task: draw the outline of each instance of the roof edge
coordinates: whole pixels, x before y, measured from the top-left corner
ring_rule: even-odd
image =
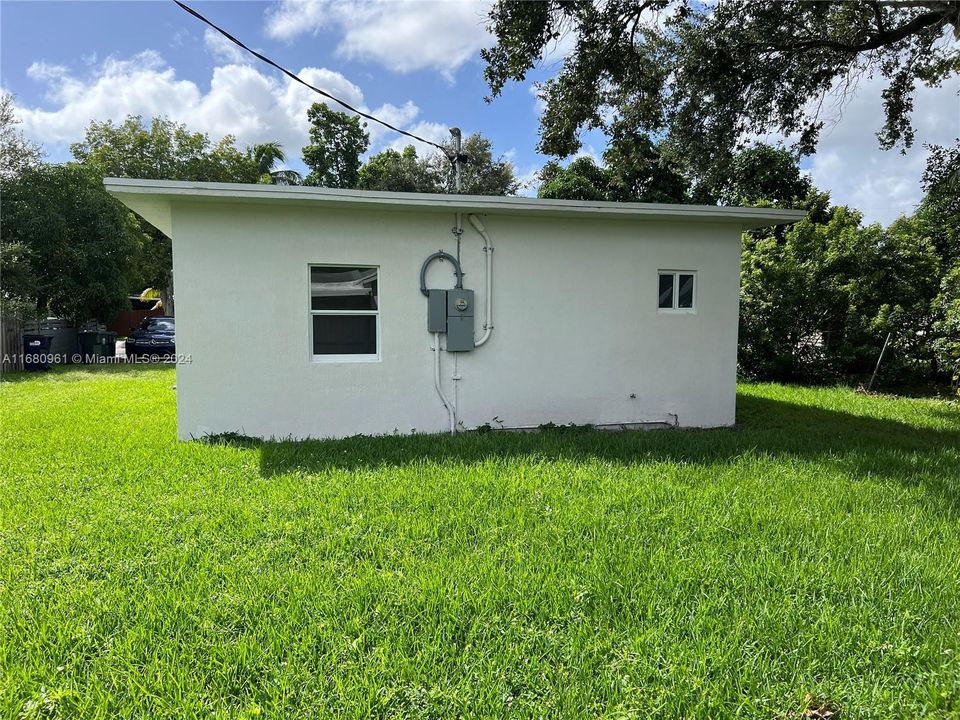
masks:
[[[556,200],[520,197],[387,192],[299,186],[130,179],[109,177],[104,179],[104,188],[155,225],[154,219],[166,225],[161,230],[168,232],[170,205],[176,201],[195,201],[312,203],[321,206],[345,208],[357,206],[404,211],[460,212],[635,219],[687,219],[691,221],[733,223],[748,229],[795,222],[806,216],[806,211],[761,208],[651,203],[621,203],[605,201]]]

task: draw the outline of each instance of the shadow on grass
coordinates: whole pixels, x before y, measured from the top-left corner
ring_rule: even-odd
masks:
[[[738,395],[738,427],[709,430],[665,430],[615,433],[582,428],[558,428],[536,433],[487,432],[458,435],[381,436],[318,441],[262,441],[226,436],[217,441],[259,449],[261,472],[266,477],[293,472],[315,473],[330,470],[404,465],[419,462],[471,464],[494,458],[539,457],[546,459],[594,460],[621,463],[667,462],[705,465],[736,462],[744,456],[765,456],[814,462],[844,471],[855,477],[871,477],[892,480],[904,485],[920,485],[937,497],[939,509],[960,515],[960,428],[947,430],[918,428],[901,422],[746,395]]]

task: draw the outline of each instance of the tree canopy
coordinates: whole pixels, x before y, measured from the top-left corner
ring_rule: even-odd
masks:
[[[680,203],[689,201],[688,182],[676,165],[661,154],[659,146],[647,136],[637,133],[623,135],[619,144],[610,146],[603,155],[604,165],[599,167],[592,158],[585,156],[577,157],[566,167],[555,161],[548,162],[539,174],[538,196],[542,198],[631,202]]]
[[[357,188],[367,190],[406,192],[437,192],[438,180],[434,167],[418,155],[416,150],[412,145],[408,145],[401,152],[394,149],[387,149],[372,156],[359,170]]]
[[[613,145],[603,154],[604,164],[600,167],[588,156],[579,156],[564,168],[558,161],[549,161],[540,172],[539,198],[675,203],[699,202],[735,205],[773,204],[779,207],[805,207],[805,201],[812,187],[809,178],[802,173],[793,155],[784,148],[758,143],[739,151],[732,158],[727,175],[714,185],[703,183],[691,187],[681,170],[661,154],[659,146],[644,136],[637,135],[618,145]]]
[[[385,150],[371,157],[359,170],[357,187],[361,189],[405,192],[456,193],[455,180],[451,165],[447,157],[439,153],[420,156],[412,145],[404,148],[402,152],[392,149]],[[519,187],[512,162],[494,158],[491,141],[478,133],[474,133],[463,139],[461,151],[466,157],[461,173],[461,192],[465,194],[488,195],[514,195]],[[454,148],[450,145],[445,149],[452,154]]]
[[[70,146],[75,159],[101,176],[166,180],[255,183],[261,180],[265,155],[258,156],[255,149],[239,149],[230,135],[214,141],[205,133],[190,131],[186,126],[163,117],[153,118],[147,126],[140,116],[129,116],[121,123],[92,121],[86,129],[84,139]],[[169,291],[172,273],[172,257],[170,239],[144,221],[139,222],[145,237],[127,292],[139,292],[148,286],[162,289],[164,307],[171,308]]]
[[[461,153],[466,156],[466,162],[462,164],[461,177],[461,190],[462,194],[485,195],[510,195],[515,194],[519,186],[512,163],[501,158],[494,158],[492,141],[476,131],[463,138],[461,146]],[[429,156],[439,181],[437,192],[456,193],[455,178],[450,161],[438,152]],[[448,155],[452,155],[454,151],[452,140],[442,143]]]
[[[14,95],[4,92],[0,97],[0,178],[9,179],[17,177],[27,169],[38,165],[43,157],[43,152],[40,146],[26,139],[22,131],[18,128],[19,120],[15,117],[14,108]]]
[[[370,142],[369,135],[364,129],[359,117],[331,109],[322,103],[314,103],[308,110],[310,144],[302,149],[303,162],[311,170],[304,181],[304,185],[321,186],[335,188],[355,188],[359,180],[359,171],[362,163],[361,156],[368,150]]]
[[[121,123],[92,121],[86,129],[84,140],[71,145],[71,152],[76,160],[96,169],[104,176],[168,180],[256,183],[259,178],[259,167],[251,154],[237,148],[233,137],[228,135],[215,142],[205,133],[189,131],[186,126],[163,117],[154,117],[147,128],[140,116],[129,116]]]
[[[700,196],[706,200],[715,197],[724,205],[752,205],[765,202],[781,207],[801,207],[812,189],[811,179],[802,173],[793,155],[785,149],[761,143],[757,143],[734,154],[727,174],[713,187],[700,189]]]
[[[4,180],[0,186],[2,251],[0,255],[4,277],[3,312],[23,316],[35,310],[82,322],[92,318],[107,322],[126,305],[128,288],[144,238],[133,215],[104,191],[101,176],[90,168],[75,164],[42,166],[26,169],[16,181]]]
[[[565,1],[523,2],[500,0],[491,9],[488,22],[497,44],[482,51],[486,78],[494,97],[511,81],[524,79],[561,37],[571,35],[575,43],[557,75],[539,87],[544,104],[539,149],[550,156],[567,157],[580,149],[579,131],[601,127],[616,145],[618,135],[630,130],[668,138],[672,154],[713,184],[725,174],[729,160],[747,137],[774,131],[796,139],[794,150],[801,155],[813,152],[824,123],[820,111],[831,92],[841,100],[854,91],[859,78],[874,75],[886,79],[883,101],[884,124],[877,138],[882,148],[909,147],[914,139],[912,99],[917,83],[935,87],[960,69],[960,46],[944,36],[960,37],[960,3],[939,1],[897,3],[836,0],[785,3],[778,0],[734,0],[707,4],[689,0],[612,0],[602,3]]]

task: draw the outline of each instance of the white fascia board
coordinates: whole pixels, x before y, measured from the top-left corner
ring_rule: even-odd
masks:
[[[490,196],[381,192],[297,186],[170,181],[106,178],[104,182],[106,189],[160,230],[170,235],[170,207],[178,202],[263,203],[308,205],[341,209],[383,210],[451,213],[496,214],[636,220],[685,220],[691,222],[709,222],[737,225],[744,230],[795,222],[806,216],[804,211],[774,209],[650,203],[621,203],[597,201],[552,200],[510,196]]]

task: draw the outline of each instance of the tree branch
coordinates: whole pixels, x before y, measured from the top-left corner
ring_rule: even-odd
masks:
[[[927,28],[943,25],[950,21],[950,16],[960,12],[960,6],[953,8],[946,8],[942,11],[932,11],[919,15],[909,22],[888,31],[881,31],[859,44],[850,44],[824,38],[812,38],[783,43],[775,43],[757,44],[753,46],[766,50],[793,51],[812,49],[828,49],[848,53],[858,53],[880,48],[900,41]]]

